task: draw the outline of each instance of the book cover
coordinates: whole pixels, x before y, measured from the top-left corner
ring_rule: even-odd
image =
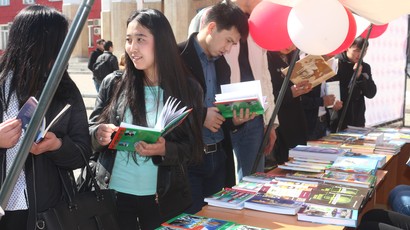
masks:
[[[297,166],[283,165],[278,165],[278,169],[279,168],[287,170],[296,171],[308,172],[317,173],[321,173],[325,171],[321,169],[317,169],[308,167]]]
[[[325,87],[325,94],[328,95],[334,95],[335,97],[335,102],[341,100],[341,95],[340,90],[339,81],[335,81],[331,82],[326,82]],[[333,108],[334,104],[332,105],[326,107],[328,108]]]
[[[19,112],[16,118],[21,120],[22,124],[22,129],[27,130],[28,125],[31,120],[35,110],[37,108],[38,102],[35,97],[30,97],[25,103],[19,111]],[[55,125],[63,116],[65,113],[71,106],[70,104],[67,104],[54,118],[48,125],[46,128],[46,120],[44,117],[40,127],[40,128],[35,139],[34,140],[35,144],[41,142],[44,138],[49,129]]]
[[[260,183],[268,183],[272,181],[275,177],[277,175],[265,173],[260,172],[256,172],[256,173],[246,176],[245,176],[241,179],[244,181]]]
[[[228,221],[211,218],[184,213],[170,220],[163,223],[162,226],[167,227],[169,227],[179,229],[201,230],[203,229],[214,230],[221,229],[224,227],[228,227],[232,225],[233,223]]]
[[[361,187],[368,188],[373,187],[376,181],[376,176],[372,175],[362,174],[358,174],[342,172],[333,171],[329,171],[323,176],[323,180],[327,183],[331,183],[344,185]]]
[[[208,203],[208,205],[226,208],[235,209],[242,209],[244,206],[244,202],[249,199],[253,197],[256,193],[242,191],[229,188],[226,188],[221,191],[212,195],[213,196],[207,197],[203,200]]]
[[[289,150],[289,157],[300,157],[317,159],[333,161],[339,156],[340,156],[346,153],[347,151],[346,149],[336,148],[327,147],[313,146],[297,145],[297,146]]]
[[[238,115],[241,108],[245,109],[249,108],[250,112],[258,114],[263,114],[266,108],[265,103],[266,98],[262,96],[262,91],[259,79],[258,80],[250,81],[221,85],[221,94],[215,94],[215,105],[219,110],[222,115],[226,118],[232,118],[234,109]]]
[[[312,84],[312,88],[318,85],[332,77],[336,75],[336,74],[326,61],[324,60],[322,56],[318,55],[308,55],[303,58],[297,61],[292,72],[290,79],[295,85],[303,81],[308,80]],[[286,68],[281,71],[285,75],[287,74],[289,66]]]
[[[270,197],[259,194],[258,194],[253,197],[245,202],[245,208],[262,211],[281,214],[290,215],[294,215],[298,212],[301,207],[303,203],[291,200],[282,199],[275,197]]]
[[[126,151],[135,151],[135,145],[140,141],[144,141],[148,143],[155,143],[160,136],[165,136],[175,128],[181,124],[186,118],[192,110],[185,107],[180,108],[182,109],[177,110],[179,103],[176,98],[169,97],[164,105],[155,127],[152,128],[135,125],[122,122],[119,127],[112,140],[108,148]]]
[[[362,174],[375,175],[377,169],[378,163],[378,159],[372,158],[363,158],[344,156],[339,156],[334,162],[328,170],[346,172],[351,173]]]
[[[386,163],[386,155],[376,154],[368,153],[370,154],[364,154],[353,152],[349,152],[344,155],[345,156],[357,158],[372,159],[377,159],[378,161],[377,168],[383,168]]]
[[[355,210],[343,208],[337,208],[328,206],[314,205],[307,205],[302,208],[297,214],[298,221],[299,220],[325,224],[329,224],[345,226],[350,227],[357,227],[358,211],[359,210]]]
[[[345,186],[333,184],[319,184],[316,188],[311,191],[310,197],[306,200],[306,204],[312,204],[330,206],[334,207],[352,209],[357,210],[360,208],[363,201],[368,194],[369,190],[365,188]]]
[[[241,180],[243,181],[241,181],[232,187],[234,189],[247,192],[258,193],[265,185],[265,183],[252,182]]]

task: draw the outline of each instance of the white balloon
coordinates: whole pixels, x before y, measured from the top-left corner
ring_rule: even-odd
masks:
[[[356,35],[355,37],[357,38],[359,36],[370,26],[371,22],[364,18],[353,13],[353,15],[355,19],[357,27]]]
[[[327,54],[337,49],[344,41],[347,35],[349,27],[349,20],[346,10],[342,4],[336,0],[306,0],[304,1],[300,1],[291,9],[288,19],[288,33],[293,43],[301,50],[307,53],[315,55],[322,55]]]

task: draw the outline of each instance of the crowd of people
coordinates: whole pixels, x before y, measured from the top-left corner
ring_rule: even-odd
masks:
[[[88,119],[80,92],[65,70],[62,80],[46,114],[50,119],[67,103],[72,105],[67,115],[48,131],[43,141],[33,144],[23,170],[20,175],[0,221],[0,229],[33,229],[36,225],[36,214],[56,205],[63,197],[61,179],[69,181],[73,179],[72,170],[84,167],[82,154],[95,160],[96,178],[99,186],[116,190],[120,229],[155,229],[163,222],[183,212],[196,213],[205,205],[204,198],[233,185],[244,176],[251,174],[254,167],[259,173],[264,171],[264,157],[255,163],[264,134],[270,138],[263,154],[272,155],[278,164],[288,161],[288,149],[334,131],[344,105],[348,107],[342,127],[349,125],[365,127],[365,99],[376,96],[377,88],[372,78],[370,65],[364,62],[358,67],[358,58],[366,40],[357,38],[347,50],[337,55],[336,76],[329,81],[340,81],[341,101],[336,101],[334,95],[326,95],[323,84],[313,88],[307,81],[287,87],[274,127],[270,133],[265,133],[284,79],[281,70],[288,66],[296,47],[292,46],[280,51],[268,51],[258,46],[249,34],[248,19],[253,9],[261,1],[227,0],[199,11],[191,23],[187,41],[177,44],[171,26],[162,12],[152,9],[135,10],[126,21],[124,52],[119,61],[113,54],[113,42],[100,39],[96,41],[97,49],[91,53],[88,66],[93,73],[93,79],[98,95],[93,112]],[[64,15],[50,7],[35,5],[26,7],[15,18],[11,27],[7,47],[0,59],[0,98],[1,102],[0,147],[0,177],[4,178],[9,172],[25,134],[20,121],[16,117],[20,108],[30,96],[39,98],[68,30],[68,21]],[[193,109],[187,119],[170,133],[153,143],[139,142],[135,144],[135,151],[119,151],[107,148],[121,122],[154,128],[166,99],[170,96],[178,98],[182,105]],[[231,118],[224,118],[213,104],[222,84],[260,80],[263,93],[267,98],[268,108],[263,116],[242,109]],[[408,205],[409,187],[398,187],[389,199],[395,211],[373,210],[364,216],[361,227],[370,226],[381,226],[388,225],[410,230]],[[107,73],[100,77],[97,65],[107,64]],[[351,102],[345,105],[350,87],[354,87]],[[354,86],[351,79],[355,70],[357,74]],[[58,171],[64,171],[67,178],[60,178]]]

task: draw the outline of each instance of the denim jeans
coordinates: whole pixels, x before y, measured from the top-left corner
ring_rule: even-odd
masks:
[[[235,155],[237,159],[237,180],[241,180],[243,176],[251,175],[251,171],[257,156],[259,148],[262,142],[264,133],[264,125],[262,116],[258,116],[253,119],[247,122],[241,127],[235,131],[231,132],[231,136],[232,144]],[[264,154],[262,154],[261,158],[258,164],[257,172],[264,172]]]
[[[410,186],[408,185],[398,185],[392,190],[391,191],[389,195],[389,203],[391,207],[392,210],[410,216]]]
[[[193,165],[189,167],[188,172],[189,178],[192,194],[193,202],[192,206],[184,211],[187,213],[194,214],[200,211],[205,204],[204,198],[212,195],[220,191],[224,188],[225,184],[226,171],[225,168],[226,155],[224,149],[218,149],[216,152],[203,155],[203,162],[197,165]]]

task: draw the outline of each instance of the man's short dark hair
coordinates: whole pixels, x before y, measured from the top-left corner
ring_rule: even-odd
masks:
[[[362,49],[366,41],[365,40],[363,37],[360,36],[355,39],[350,47],[355,46],[359,48],[360,49]],[[368,43],[367,45],[366,49],[368,47]]]
[[[241,39],[246,39],[248,35],[249,30],[248,23],[248,18],[242,10],[237,6],[229,0],[216,4],[206,13],[208,14],[205,20],[205,25],[207,25],[211,22],[215,22],[217,27],[217,31],[225,30],[229,30],[233,27],[235,27],[241,35]]]
[[[97,42],[96,43],[100,45],[104,43],[106,41],[103,39],[99,39],[95,41]]]
[[[113,44],[112,41],[106,41],[104,45],[104,49],[105,51],[109,51],[112,46],[113,48]]]

